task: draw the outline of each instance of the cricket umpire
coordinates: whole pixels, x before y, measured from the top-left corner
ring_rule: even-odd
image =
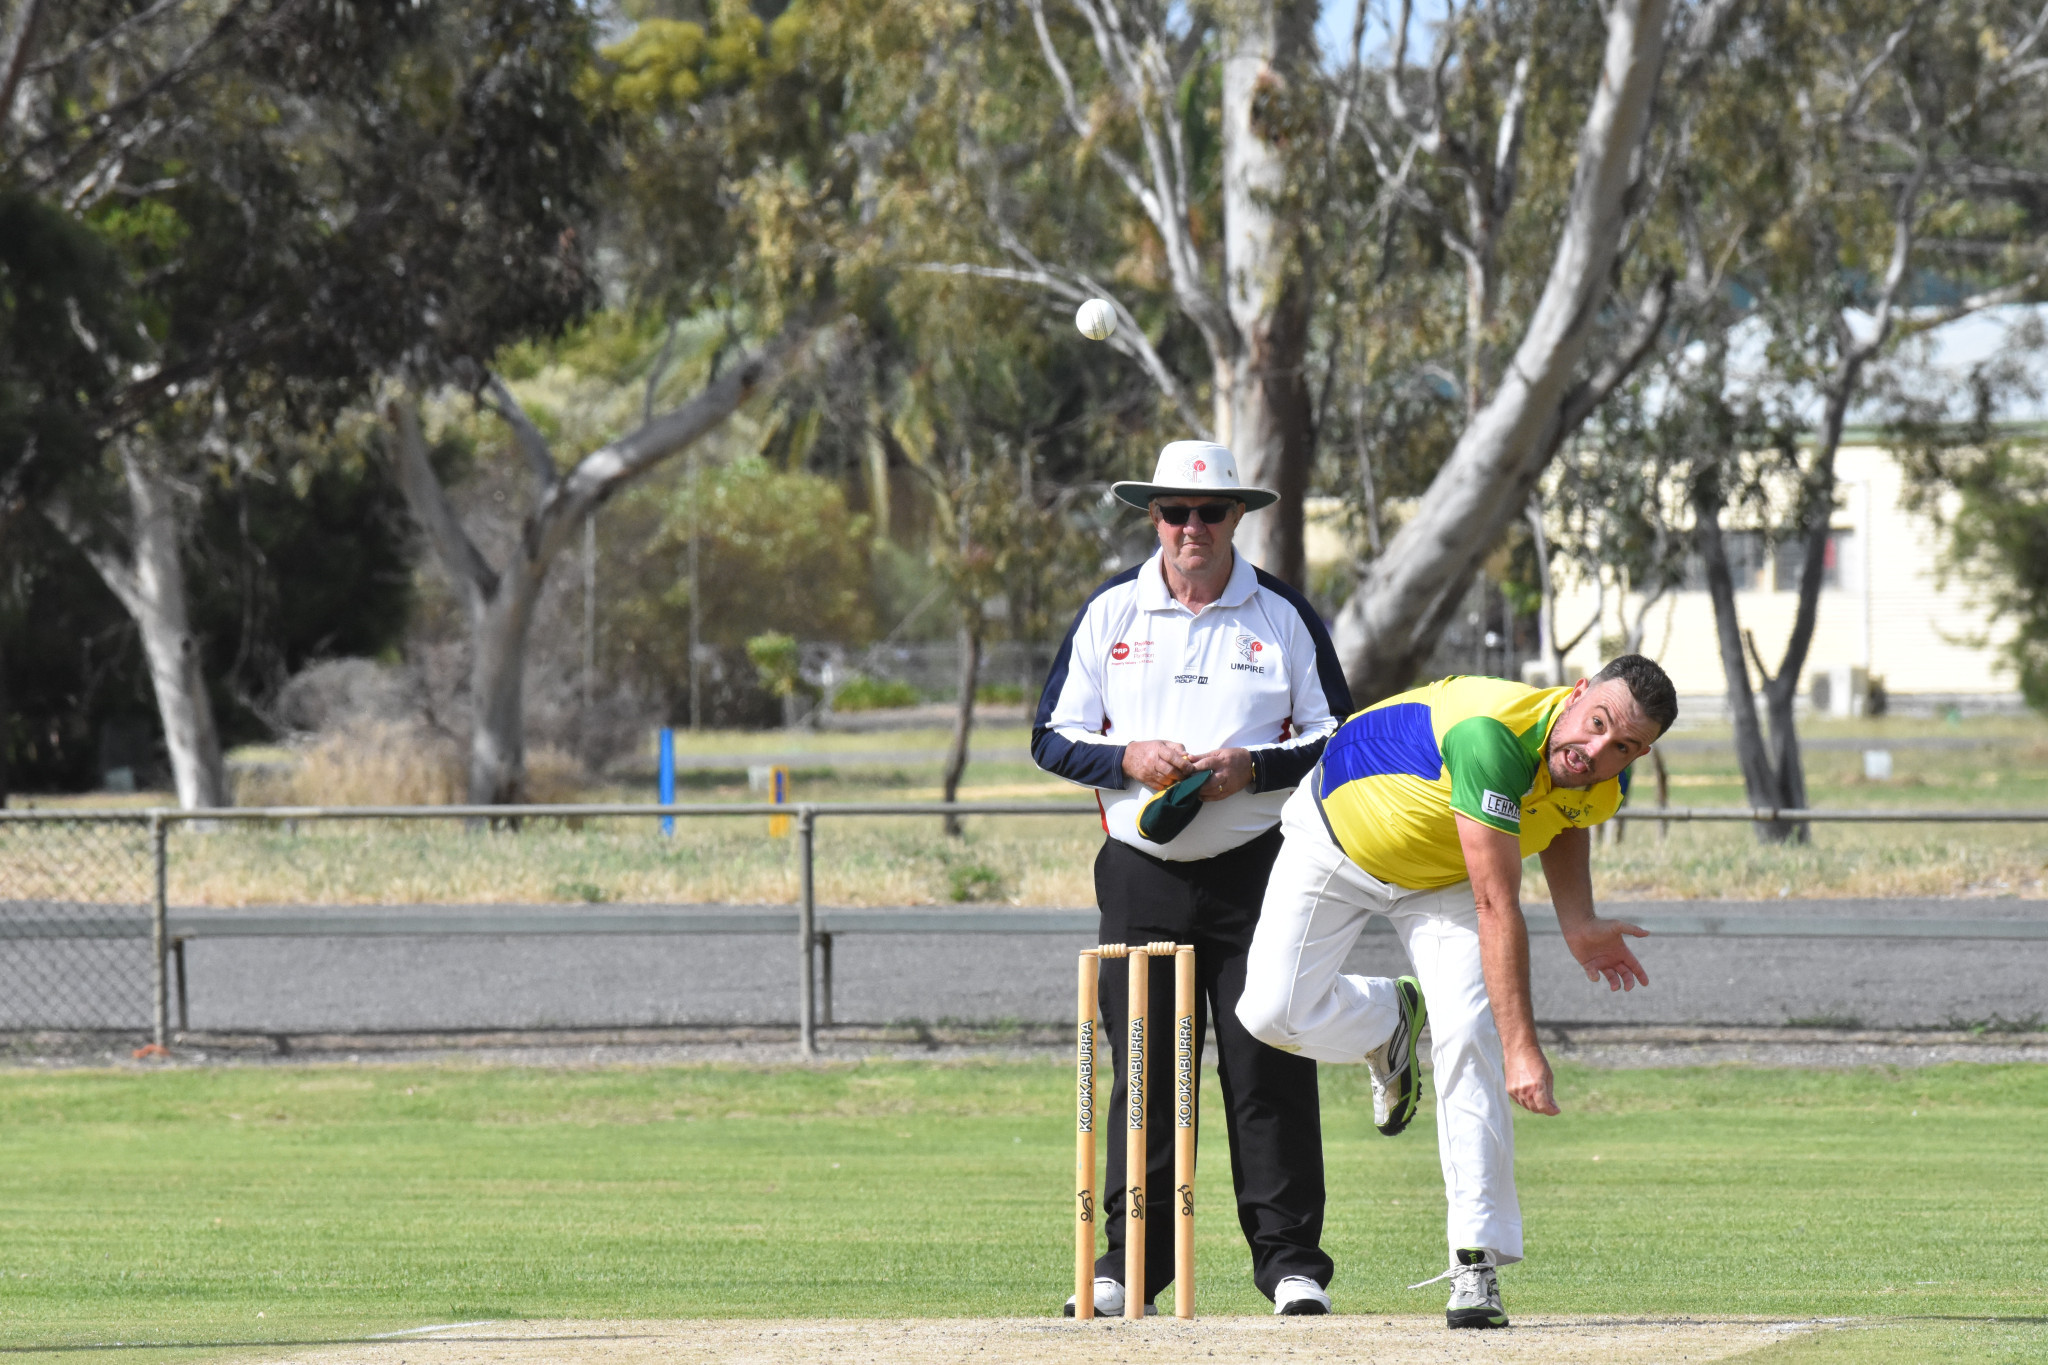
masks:
[[[1213,1021],[1238,1216],[1252,1254],[1255,1283],[1282,1315],[1327,1313],[1333,1263],[1320,1247],[1325,1197],[1316,1064],[1256,1040],[1237,1017],[1247,958],[1273,862],[1281,846],[1280,811],[1351,707],[1349,694],[1324,625],[1302,595],[1233,552],[1232,538],[1244,515],[1278,500],[1273,490],[1241,486],[1232,452],[1212,442],[1176,441],[1162,448],[1152,482],[1117,482],[1115,496],[1147,511],[1159,539],[1156,554],[1099,586],[1078,615],[1052,665],[1035,720],[1032,755],[1040,768],[1096,790],[1107,838],[1094,864],[1101,942],[1190,941],[1197,949],[1196,1053]],[[1109,1124],[1103,1214],[1109,1250],[1097,1263],[1096,1308],[1112,1316],[1124,1310],[1125,1124]],[[1156,1144],[1149,1158],[1146,1203],[1148,1304],[1172,1279],[1171,1144]],[[1120,1053],[1126,1025],[1127,976],[1118,962],[1099,981],[1105,1036]],[[1152,1090],[1147,1124],[1171,1131],[1172,1086]],[[1171,971],[1153,974],[1151,1018],[1172,1014]],[[1125,1101],[1122,1058],[1106,1111],[1119,1113]]]

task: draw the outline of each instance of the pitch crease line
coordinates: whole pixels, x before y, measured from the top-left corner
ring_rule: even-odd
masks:
[[[365,1340],[387,1340],[406,1336],[487,1325],[492,1325],[496,1320],[478,1320],[467,1322],[417,1327],[394,1332],[369,1336]]]

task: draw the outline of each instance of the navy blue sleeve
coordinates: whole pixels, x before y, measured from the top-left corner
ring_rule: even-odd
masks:
[[[1127,783],[1123,769],[1124,745],[1076,741],[1052,728],[1052,717],[1070,677],[1074,639],[1096,598],[1108,589],[1134,580],[1142,564],[1117,575],[1097,587],[1077,613],[1053,661],[1039,700],[1032,733],[1032,757],[1039,768],[1076,783],[1101,789],[1121,790]]]
[[[1287,602],[1297,614],[1314,645],[1316,679],[1330,713],[1339,727],[1354,710],[1351,695],[1326,627],[1312,604],[1288,583],[1261,570],[1256,573],[1261,586]],[[1253,748],[1254,771],[1252,790],[1260,793],[1294,788],[1312,771],[1322,754],[1330,736],[1324,734],[1295,743]]]
[[[1289,602],[1297,611],[1315,643],[1317,675],[1332,713],[1341,722],[1352,714],[1354,708],[1351,694],[1328,631],[1317,611],[1307,598],[1289,584],[1263,570],[1256,570],[1259,584]]]
[[[1252,751],[1254,770],[1252,790],[1261,793],[1295,787],[1314,769],[1327,744],[1329,736],[1325,735],[1303,744],[1290,746],[1261,748]]]

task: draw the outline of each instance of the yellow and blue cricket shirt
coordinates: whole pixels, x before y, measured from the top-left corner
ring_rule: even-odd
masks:
[[[1615,814],[1624,793],[1618,777],[1585,789],[1554,787],[1544,755],[1549,734],[1571,688],[1540,689],[1501,679],[1461,675],[1400,694],[1351,716],[1328,741],[1312,789],[1332,836],[1351,860],[1383,882],[1421,891],[1454,885],[1468,876],[1454,817],[1459,814],[1518,837],[1523,857],[1544,850],[1565,828],[1590,828]]]

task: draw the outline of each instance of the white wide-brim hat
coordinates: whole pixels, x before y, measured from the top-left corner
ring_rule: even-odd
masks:
[[[1155,497],[1220,495],[1241,500],[1248,511],[1261,509],[1277,501],[1280,494],[1264,487],[1241,487],[1235,457],[1227,447],[1207,441],[1174,441],[1161,448],[1152,481],[1119,481],[1112,486],[1113,495],[1127,504],[1145,509]]]

